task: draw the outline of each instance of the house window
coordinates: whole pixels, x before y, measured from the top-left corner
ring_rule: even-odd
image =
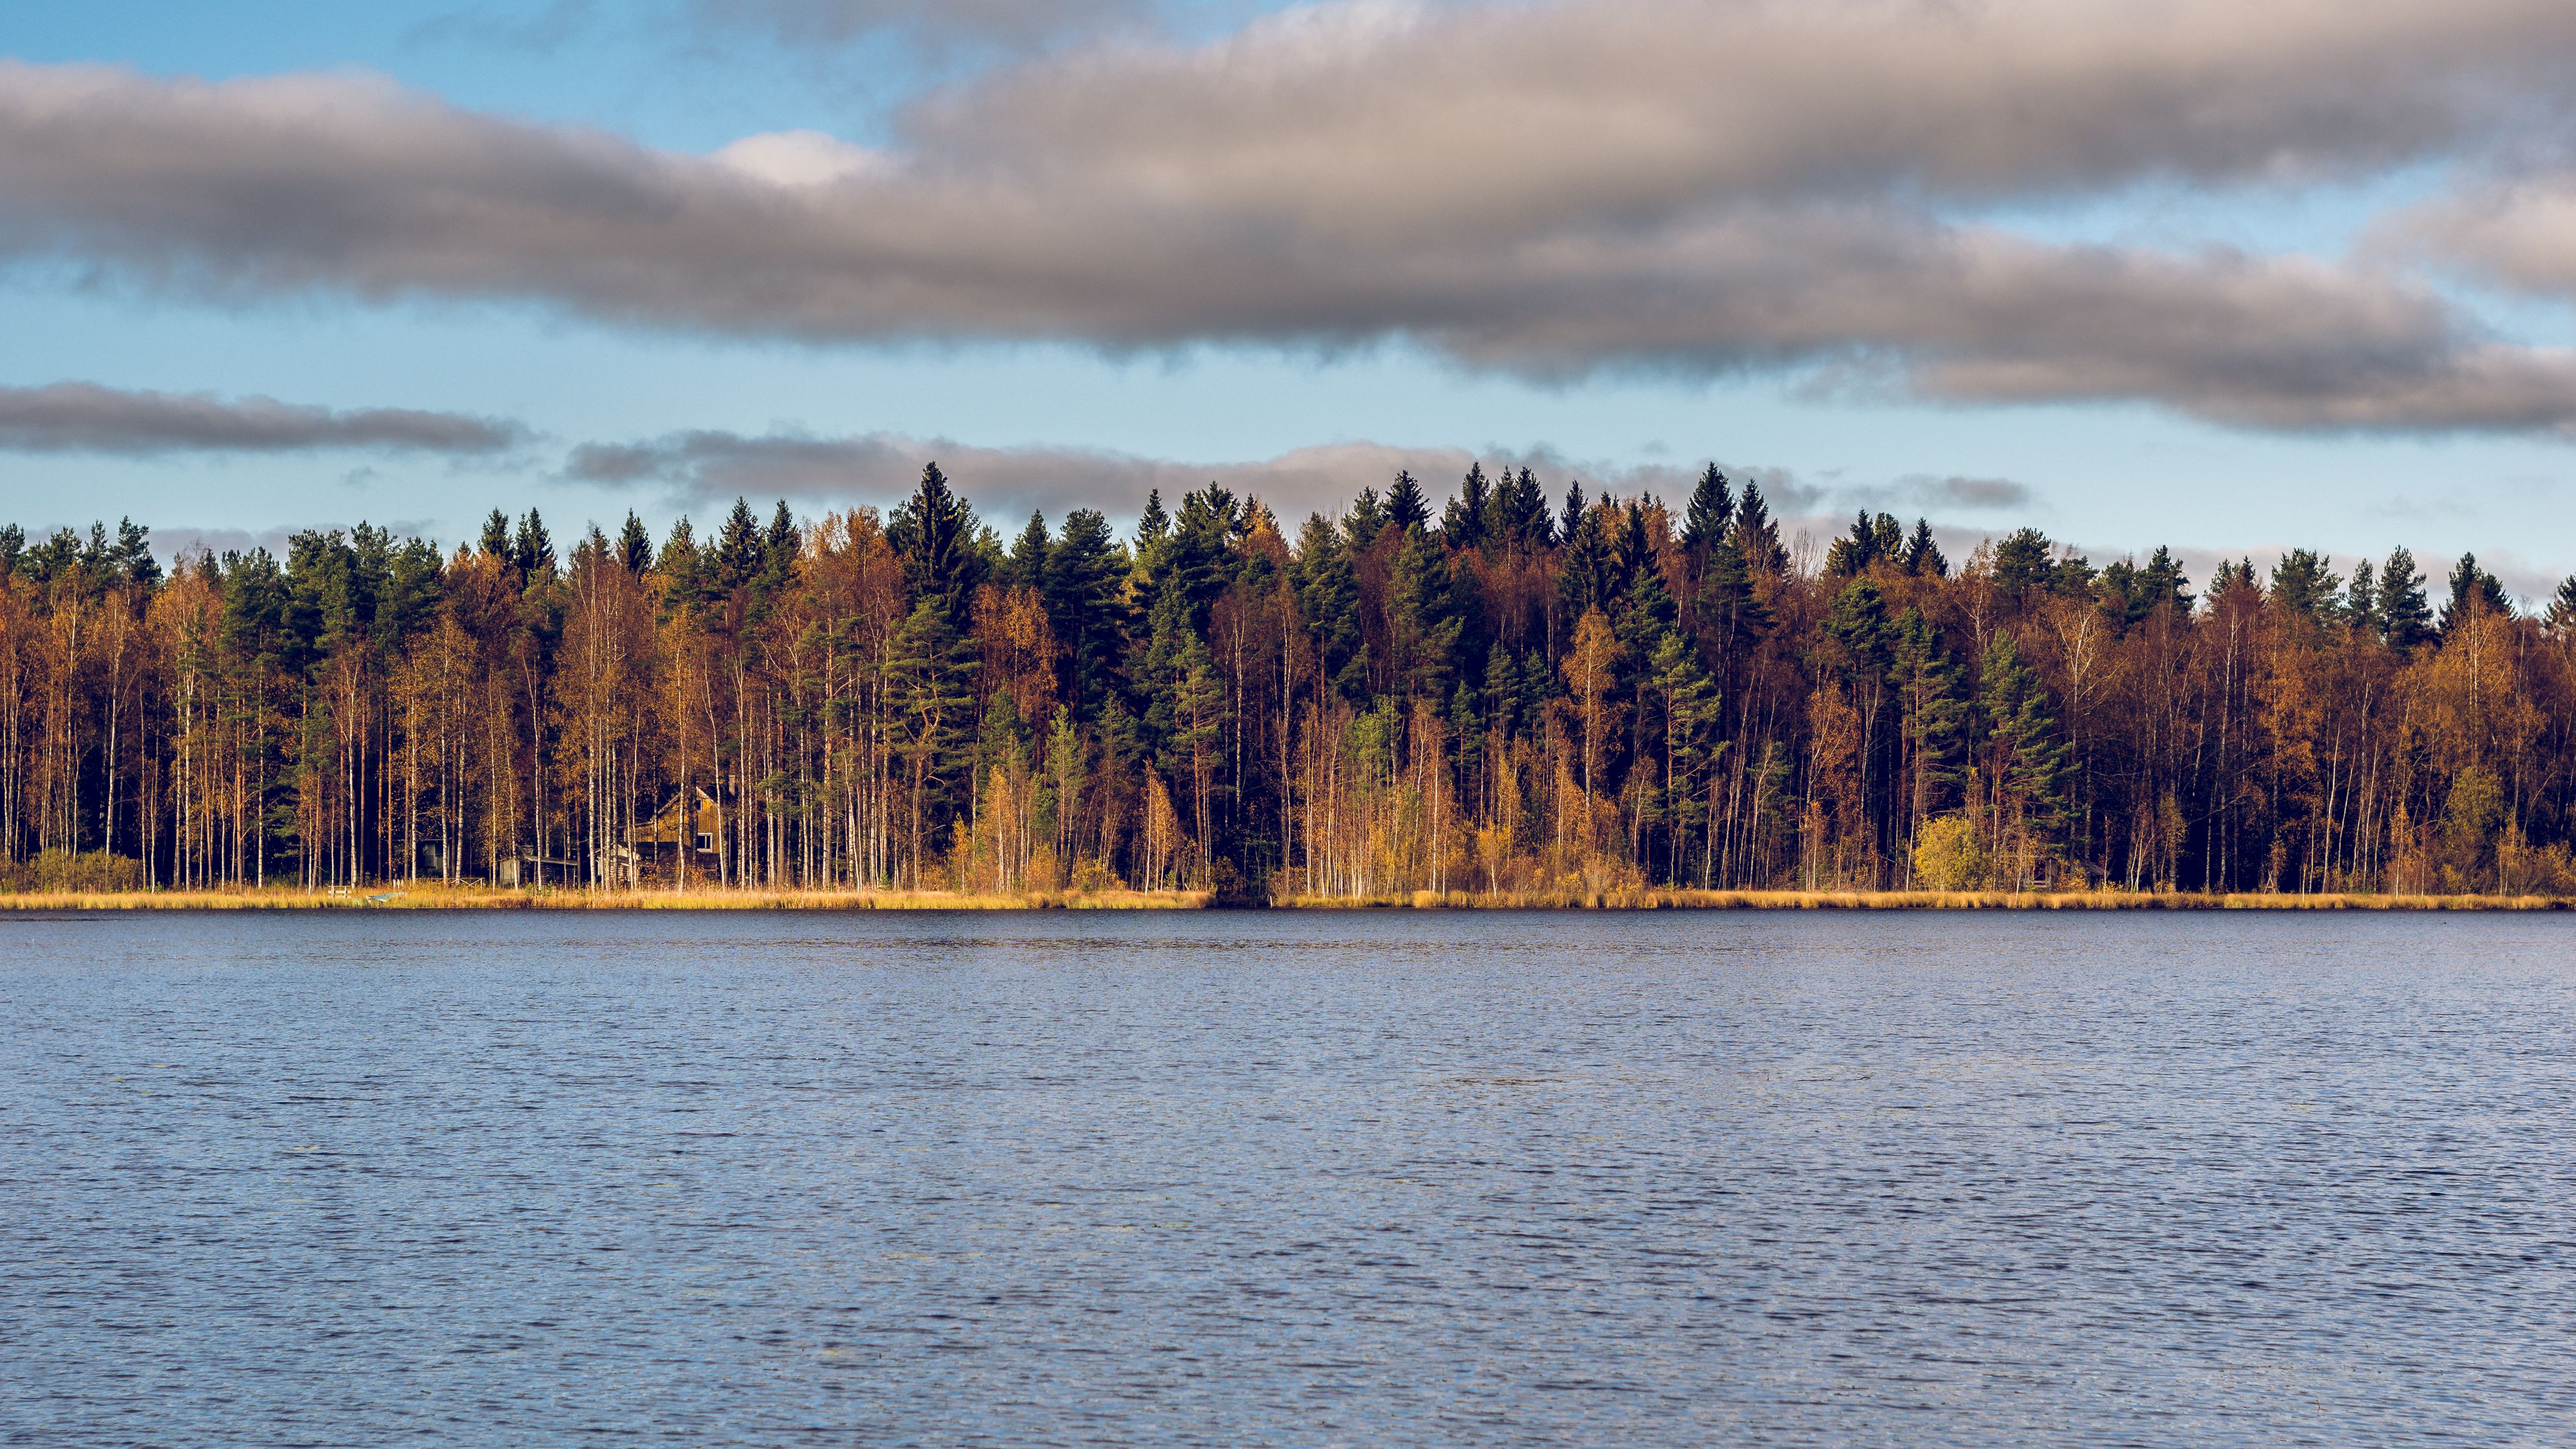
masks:
[[[715,847],[715,841],[712,833],[701,832],[695,835],[695,848],[701,852],[713,851]]]

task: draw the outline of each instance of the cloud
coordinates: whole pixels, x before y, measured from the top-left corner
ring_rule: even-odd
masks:
[[[489,454],[513,447],[525,438],[517,423],[457,413],[388,408],[337,411],[254,396],[226,400],[211,394],[116,390],[85,382],[65,382],[36,387],[0,387],[0,451],[43,453],[73,452],[130,455],[200,452],[270,453],[352,448],[457,454]]]
[[[1056,519],[1073,508],[1091,507],[1129,519],[1157,489],[1167,505],[1210,482],[1263,501],[1290,528],[1310,512],[1339,513],[1366,487],[1384,491],[1399,471],[1412,471],[1436,505],[1448,499],[1471,464],[1489,472],[1530,467],[1549,485],[1551,505],[1561,504],[1564,485],[1579,478],[1590,496],[1655,494],[1677,505],[1697,480],[1698,467],[1574,460],[1551,448],[1410,447],[1361,440],[1307,447],[1256,461],[1198,462],[1153,458],[1112,450],[1044,446],[988,447],[881,432],[834,437],[785,432],[755,435],[703,430],[678,432],[635,443],[584,443],[567,457],[563,475],[571,482],[659,489],[674,507],[715,507],[735,498],[785,498],[815,506],[892,506],[911,493],[925,464],[934,462],[997,528],[1037,509]],[[1776,507],[1804,510],[1823,494],[1782,469],[1726,467],[1730,477],[1760,481]]]
[[[1574,0],[1415,6],[1361,2],[1294,8],[1204,45],[1116,39],[988,71],[915,99],[880,148],[807,132],[749,137],[704,157],[463,110],[374,78],[333,74],[212,83],[0,62],[0,258],[68,259],[102,280],[238,302],[300,294],[531,301],[612,324],[818,342],[1062,340],[1119,351],[1219,342],[1326,351],[1400,340],[1469,367],[1561,381],[1604,372],[1789,375],[1823,387],[1959,402],[2145,401],[2230,426],[2289,431],[2548,431],[2576,422],[2576,355],[2492,336],[2423,282],[2387,267],[2237,253],[2052,244],[1953,214],[1995,198],[2083,194],[2155,179],[2224,186],[2356,174],[2513,143],[2568,121],[2576,99],[2576,10],[2557,0],[1828,0]],[[916,13],[909,0],[754,7],[816,26]]]
[[[2380,227],[2373,241],[2380,251],[2429,255],[2471,272],[2482,279],[2523,293],[2564,297],[2576,294],[2576,170],[2544,170],[2516,176],[2493,178],[2400,214]]]
[[[889,35],[934,52],[956,49],[1026,49],[1098,30],[1116,22],[1140,19],[1151,11],[1145,0],[692,0],[691,14],[702,31],[753,31],[790,45],[839,44]]]

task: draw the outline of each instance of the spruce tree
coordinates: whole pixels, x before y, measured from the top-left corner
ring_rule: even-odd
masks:
[[[1393,682],[1409,700],[1426,699],[1438,705],[1447,699],[1456,665],[1455,655],[1464,625],[1451,564],[1446,549],[1417,523],[1408,529],[1389,576],[1387,588],[1388,663],[1394,674]]]
[[[1069,662],[1067,685],[1076,720],[1094,720],[1114,689],[1126,650],[1125,610],[1118,594],[1129,564],[1104,515],[1093,509],[1076,509],[1067,515],[1061,535],[1047,553],[1040,589],[1055,640]]]
[[[1385,509],[1385,524],[1401,533],[1419,527],[1427,527],[1430,521],[1430,510],[1419,484],[1408,471],[1400,470],[1386,496]]]
[[[641,575],[652,566],[654,550],[649,531],[634,511],[630,510],[626,516],[616,548],[617,561],[631,574]]]
[[[1909,576],[1943,578],[1948,577],[1948,563],[1935,541],[1927,518],[1919,518],[1901,556],[1901,566]]]
[[[2425,577],[2418,571],[2411,551],[2401,546],[2393,550],[2381,569],[2378,584],[2379,603],[2378,616],[2383,637],[2392,647],[2409,651],[2429,637],[2431,614],[2424,589]]]
[[[907,587],[914,600],[933,599],[941,605],[953,630],[965,629],[974,592],[984,579],[986,559],[978,545],[979,523],[967,502],[952,491],[937,463],[927,463],[915,491],[893,514],[887,528],[888,541],[902,560]]]
[[[2576,634],[2576,574],[2561,580],[2543,617],[2544,626],[2552,636],[2563,640]]]
[[[1940,647],[1938,636],[1918,608],[1909,608],[1893,622],[1892,672],[1904,715],[1903,729],[1911,758],[1907,785],[1909,815],[1916,828],[1937,814],[1950,802],[1959,783],[1971,720],[1969,706],[1961,692],[1958,671]]]
[[[1491,497],[1492,524],[1487,533],[1497,543],[1529,553],[1553,545],[1555,534],[1542,489],[1531,470],[1524,467],[1499,479]]]
[[[2066,813],[2064,791],[2069,771],[2069,747],[2057,737],[2057,724],[2038,676],[2022,659],[2012,633],[1998,629],[1984,659],[1979,703],[1987,740],[1988,777],[1994,790],[1998,838],[2019,835],[2034,853],[2048,849]]]
[[[1777,524],[1770,516],[1766,501],[1757,482],[1747,481],[1738,505],[1736,539],[1747,569],[1753,573],[1777,576],[1786,572],[1789,562],[1787,551],[1781,542]]]
[[[757,578],[767,559],[759,526],[745,498],[738,496],[715,543],[711,582],[719,592],[726,592],[747,587]]]
[[[1732,521],[1734,503],[1728,479],[1712,461],[1706,468],[1697,483],[1686,509],[1681,544],[1696,562],[1704,559],[1708,550],[1724,537]]]
[[[1009,587],[1036,589],[1044,596],[1047,588],[1048,563],[1053,543],[1041,511],[1033,511],[1025,527],[1015,540],[1006,561],[1001,580]]]
[[[1492,541],[1488,531],[1492,513],[1492,492],[1479,463],[1472,463],[1462,480],[1459,492],[1446,507],[1440,532],[1444,543],[1454,550],[1483,549]]]
[[[1364,701],[1369,689],[1358,619],[1358,590],[1348,547],[1321,515],[1313,515],[1303,531],[1294,565],[1294,580],[1300,610],[1314,646],[1320,675],[1354,705]]]
[[[2373,564],[2366,559],[2356,564],[2353,576],[2347,588],[2341,616],[2344,623],[2353,630],[2374,634],[2382,632],[2381,603]]]

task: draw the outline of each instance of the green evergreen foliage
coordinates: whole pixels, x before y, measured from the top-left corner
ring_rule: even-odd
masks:
[[[706,539],[680,518],[658,550],[638,517],[553,540],[536,510],[493,514],[477,550],[454,554],[369,524],[297,534],[282,551],[183,557],[165,574],[132,520],[37,539],[0,527],[0,678],[18,680],[0,758],[0,870],[46,851],[127,859],[135,879],[347,881],[445,861],[483,879],[542,858],[548,884],[634,880],[633,830],[685,791],[704,791],[726,822],[681,877],[726,885],[1204,883],[1234,899],[1273,887],[1383,894],[1469,885],[1561,892],[1685,884],[2190,884],[2209,889],[2539,889],[2576,879],[2576,577],[2532,620],[2471,555],[2453,567],[2438,634],[2411,554],[2356,569],[2347,588],[2319,553],[2293,549],[2261,581],[2247,558],[2217,566],[2200,610],[2169,548],[2094,569],[2035,529],[1994,540],[1954,582],[1926,521],[1864,513],[1817,569],[1791,567],[1760,491],[1707,468],[1679,513],[1568,488],[1563,542],[1532,470],[1468,471],[1432,529],[1418,485],[1307,520],[1292,546],[1263,507],[1214,484],[1146,508],[1131,551],[1097,509],[1029,519],[1006,550],[934,467],[882,528],[864,509],[825,529],[738,500]]]
[[[2418,572],[2412,552],[2401,546],[2391,552],[2379,573],[2377,618],[2382,636],[2394,649],[2411,650],[2431,638],[2431,613],[2424,590],[2425,576]]]
[[[1747,569],[1753,573],[1778,575],[1787,572],[1789,559],[1776,522],[1771,518],[1767,502],[1757,481],[1748,480],[1739,498],[1736,527],[1736,541]]]
[[[2268,596],[2279,611],[2313,622],[2325,623],[2338,615],[2341,582],[2322,556],[2301,547],[2287,551],[2271,571]]]
[[[1385,526],[1394,530],[1401,536],[1414,529],[1427,527],[1431,519],[1430,509],[1417,480],[1407,471],[1399,471],[1386,496],[1385,505]]]
[[[1493,492],[1479,463],[1473,463],[1462,479],[1458,493],[1449,503],[1444,513],[1440,532],[1444,543],[1453,550],[1485,550],[1493,539],[1488,529],[1493,520]]]
[[[1696,485],[1686,508],[1680,542],[1694,560],[1704,559],[1708,551],[1724,538],[1732,522],[1734,503],[1728,480],[1715,463],[1707,466]]]
[[[655,552],[649,531],[635,512],[630,508],[622,525],[616,548],[616,560],[632,575],[641,576],[653,565]]]
[[[1069,665],[1065,677],[1077,720],[1094,719],[1116,683],[1128,645],[1120,589],[1130,564],[1102,512],[1078,508],[1067,515],[1062,533],[1047,553],[1040,589],[1056,644]]]
[[[916,490],[888,520],[887,538],[903,561],[906,583],[915,600],[934,599],[944,611],[952,629],[963,630],[976,588],[984,581],[988,562],[977,545],[980,527],[971,508],[951,488],[936,462],[926,465]],[[719,545],[719,570],[728,587],[734,586],[733,525],[729,520],[724,541]],[[737,515],[748,520],[748,508],[737,500]]]
[[[2017,640],[2008,630],[1995,633],[1981,667],[1979,713],[1998,811],[2044,845],[2052,844],[2064,817],[2070,752],[2059,731],[2046,692],[2037,675],[2022,658]]]
[[[2446,638],[2474,609],[2491,614],[2512,614],[2511,601],[2500,580],[2480,567],[2473,553],[2463,553],[2448,578],[2449,593],[2436,627],[2439,634]]]

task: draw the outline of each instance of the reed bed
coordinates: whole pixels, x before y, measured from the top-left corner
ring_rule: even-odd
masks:
[[[1195,910],[1218,904],[1207,891],[983,893],[877,890],[776,890],[612,891],[455,888],[434,886],[319,891],[282,888],[211,891],[55,892],[0,893],[0,912],[147,910],[947,910]],[[1636,889],[1603,891],[1429,892],[1370,897],[1286,896],[1265,903],[1272,908],[1308,910],[1429,909],[1496,910],[2054,910],[2519,911],[2576,909],[2576,898],[2559,896],[2089,892],[1961,892]]]
[[[1209,904],[1209,892],[1106,891],[1001,894],[880,890],[845,891],[803,890],[590,891],[571,889],[503,890],[426,886],[314,891],[281,888],[216,891],[39,892],[0,894],[0,911],[213,910],[883,910],[1198,909]]]
[[[2553,896],[2122,892],[1975,892],[1638,889],[1588,893],[1565,891],[1412,893],[1408,895],[1361,898],[1291,896],[1272,902],[1276,907],[1300,909],[1753,910],[2547,910],[2576,909],[2576,899]]]

